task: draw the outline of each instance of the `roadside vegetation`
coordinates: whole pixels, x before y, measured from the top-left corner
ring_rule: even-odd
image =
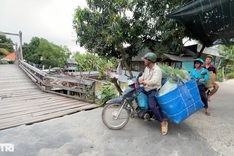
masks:
[[[71,54],[70,50],[65,46],[66,47],[59,46],[45,39],[36,37],[33,37],[29,43],[24,43],[22,48],[23,52],[23,56],[26,61],[33,64],[43,64],[47,69],[49,66],[54,67],[61,67],[63,68],[67,59]],[[40,58],[43,58],[41,61]]]
[[[106,77],[107,70],[108,71],[115,70],[118,64],[118,62],[117,58],[113,57],[112,57],[109,59],[101,57],[92,53],[81,54],[77,53],[79,54],[75,54],[74,57],[78,63],[78,70],[82,72],[83,71],[91,72],[92,71],[98,71],[100,73],[98,78],[101,79],[107,78]]]
[[[0,33],[0,60],[0,64],[13,64],[14,62],[13,60],[5,61],[7,60],[2,61],[4,60],[1,60],[3,58],[7,55],[14,51],[13,45],[14,45],[11,39],[6,37],[5,35],[1,35]]]
[[[221,78],[220,75],[222,76],[222,73],[221,75],[220,72],[223,72],[224,74],[224,78],[227,79],[233,79],[234,77],[234,45],[225,45],[227,46],[222,45],[220,47],[219,45],[220,52],[218,53],[223,56],[221,64],[219,70],[219,75],[218,79],[220,80],[221,79],[222,81],[222,77]]]

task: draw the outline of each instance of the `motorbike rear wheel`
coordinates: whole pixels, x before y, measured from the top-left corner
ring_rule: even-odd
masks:
[[[129,110],[126,109],[126,107],[122,107],[122,104],[115,103],[113,104],[109,104],[104,107],[102,113],[102,120],[105,125],[106,126],[110,129],[114,130],[118,130],[124,127],[128,122],[130,117]]]

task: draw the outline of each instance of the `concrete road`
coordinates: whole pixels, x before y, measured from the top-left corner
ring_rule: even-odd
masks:
[[[23,126],[0,131],[0,156],[74,156],[149,156],[218,156],[222,155],[227,156],[233,156],[234,154],[234,106],[234,80],[230,80],[220,84],[220,89],[209,104],[211,112],[211,116],[206,116],[203,109],[197,112],[180,124],[169,123],[169,133],[165,136],[161,136],[159,123],[155,121],[144,121],[140,119],[131,119],[127,125],[121,130],[110,130],[104,126],[101,120],[101,114],[102,108],[95,109],[90,111],[85,111],[59,118],[31,125]],[[3,152],[3,143],[10,143],[14,145],[14,152]]]

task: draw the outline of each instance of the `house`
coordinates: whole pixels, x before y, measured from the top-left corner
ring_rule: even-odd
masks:
[[[197,56],[198,52],[201,50],[202,46],[195,41],[193,40],[184,40],[185,49],[184,54],[180,55],[176,55],[169,53],[165,53],[161,55],[161,56],[157,58],[157,62],[167,64],[175,68],[182,68],[188,71],[189,71],[194,68],[194,61]],[[150,51],[150,50],[146,48],[144,49],[143,49],[141,53],[140,53],[135,57],[132,58],[131,67],[132,70],[135,71],[143,71],[145,67],[143,62],[142,57],[144,57],[146,53]],[[203,60],[206,58],[206,55],[210,54],[214,56],[215,59],[213,63],[218,66],[218,58],[223,57],[219,55],[219,49],[218,49],[215,47],[208,47],[204,49],[203,52],[202,56]]]
[[[170,54],[163,54],[162,61],[162,62],[167,64],[172,67],[181,69],[182,68],[188,71],[189,73],[194,67],[194,62],[195,58],[190,55],[179,55],[181,56]]]
[[[4,61],[15,61],[16,59],[16,52],[11,52],[13,53],[9,53],[9,54],[0,60]]]
[[[194,67],[193,65],[194,57],[190,55],[179,55],[181,56],[170,54],[165,53],[161,55],[163,56],[158,57],[157,60],[158,63],[162,63],[167,64],[175,68],[182,68],[188,71],[190,71]],[[144,52],[139,53],[137,56],[132,58],[131,67],[132,70],[135,71],[143,71],[145,67],[144,62],[142,59],[149,50],[146,49],[142,51]]]
[[[80,71],[78,63],[74,58],[70,58],[72,59],[67,59],[66,62],[65,66],[64,71],[66,74],[71,75],[77,77],[83,77],[96,78],[98,77],[100,73],[97,71],[90,71],[84,72]]]
[[[147,50],[147,49],[143,50],[142,52],[138,53],[138,55],[132,58],[131,65],[132,72],[133,71],[144,71],[145,66],[144,65],[144,61],[142,59],[148,51]]]
[[[65,73],[69,73],[78,72],[78,65],[77,61],[73,58],[69,59],[67,59],[66,62],[64,70],[65,70]]]
[[[219,53],[220,49],[217,48],[217,46],[212,46],[214,47],[205,47],[202,53],[201,58],[205,61],[206,56],[208,55],[212,55],[214,57],[213,64],[218,67],[222,60],[223,55],[222,57]],[[191,50],[195,55],[196,58],[197,53],[200,52],[201,48],[202,50],[202,45],[201,45],[197,43],[193,43],[189,45],[186,45],[185,43],[186,48]]]

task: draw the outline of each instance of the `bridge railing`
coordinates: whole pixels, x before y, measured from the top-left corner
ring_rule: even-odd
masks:
[[[21,60],[19,60],[18,64],[21,69],[31,78],[33,82],[39,86],[43,91],[61,95],[62,96],[64,96],[82,100],[93,103],[95,102],[95,81],[89,80],[84,78],[70,77],[72,76],[62,75],[51,75]]]
[[[35,67],[25,62],[26,61],[19,60],[18,64],[23,70],[33,81],[37,83],[42,84],[45,82],[43,81],[45,76],[46,76],[46,73]]]

